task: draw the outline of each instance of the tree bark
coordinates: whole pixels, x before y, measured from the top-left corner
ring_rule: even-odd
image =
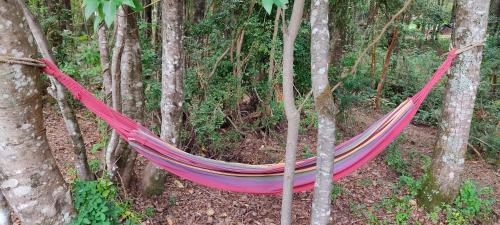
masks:
[[[40,71],[33,67],[16,64],[12,65],[0,62],[0,189],[16,214],[20,219],[22,224],[67,224],[74,214],[70,192],[58,168],[50,150],[43,125],[42,104],[39,87]],[[28,26],[19,12],[22,10],[15,1],[4,1],[0,6],[0,54],[8,55],[16,57],[26,57],[33,58],[36,54],[36,47],[33,38],[27,29]]]
[[[120,65],[120,85],[121,105],[122,113],[132,119],[139,123],[143,123],[144,93],[142,78],[142,69],[138,30],[137,25],[136,18],[130,11],[128,7],[122,7],[120,17],[122,17],[116,20],[123,24],[126,29],[126,34],[124,38],[123,52],[121,56]],[[137,153],[131,149],[125,141],[121,139],[121,143],[115,153],[118,160],[117,164],[120,170],[120,176],[122,184],[126,187],[128,187],[132,176]]]
[[[270,106],[270,104],[273,98],[274,90],[274,78],[276,63],[275,53],[276,51],[276,44],[278,36],[279,26],[279,21],[281,13],[281,8],[278,8],[275,15],[273,33],[270,52],[270,56],[268,72],[268,93],[265,100],[266,114],[269,116],[273,115],[272,114],[272,109]]]
[[[312,206],[311,225],[325,225],[329,223],[331,210],[330,205],[330,194],[332,186],[332,172],[334,159],[335,131],[335,106],[328,79],[329,55],[329,39],[330,37],[328,23],[329,5],[328,1],[320,0],[313,0],[311,3],[311,16],[310,20],[311,28],[311,65],[312,85],[316,111],[318,116],[317,155],[317,166]]]
[[[183,75],[184,71],[183,48],[182,40],[183,34],[183,15],[184,1],[174,0],[164,0],[162,3],[162,44],[163,48],[162,63],[162,87],[161,110],[162,119],[161,126],[161,139],[174,145],[180,144],[179,137],[180,127],[182,118],[183,86]],[[148,195],[157,195],[163,192],[166,179],[166,172],[152,163],[153,162],[149,162],[144,172],[142,183],[144,192]]]
[[[476,94],[480,79],[480,66],[482,58],[482,48],[478,47],[460,54],[455,60],[452,67],[450,76],[447,82],[441,123],[437,141],[434,151],[433,160],[430,173],[425,185],[424,190],[419,194],[420,201],[426,208],[431,209],[443,202],[451,202],[457,194],[461,184],[464,168],[465,156]],[[489,5],[490,0],[457,0],[455,5],[456,21],[456,26],[452,35],[452,42],[454,47],[459,48],[482,41],[486,36]]]
[[[151,19],[152,23],[151,38],[151,42],[154,48],[156,49],[156,45],[158,37],[158,19],[160,16],[160,12],[159,7],[160,9],[160,4],[154,4],[152,7],[152,17]]]
[[[12,223],[11,216],[10,218],[11,210],[9,204],[5,198],[5,196],[0,191],[0,225],[11,225]]]
[[[82,134],[74,112],[67,100],[67,96],[64,88],[54,77],[48,76],[51,83],[51,87],[49,87],[48,91],[57,102],[65,123],[67,130],[72,141],[74,154],[75,154],[75,160],[74,165],[76,169],[78,177],[83,180],[93,180],[95,178],[88,165],[86,150]],[[53,57],[47,40],[40,26],[35,19],[35,18],[29,10],[23,0],[17,0],[18,3],[23,12],[37,45],[39,50],[43,57],[50,59],[52,62],[56,62]]]
[[[103,99],[106,104],[110,105],[112,104],[111,100],[112,90],[112,81],[110,67],[109,56],[108,43],[106,33],[106,27],[103,23],[103,25],[101,25],[97,33],[98,40],[98,44],[100,55],[100,61],[102,69],[101,70],[103,78],[103,89],[102,93],[103,95]]]
[[[396,45],[399,30],[398,27],[395,27],[392,33],[391,38],[390,44],[389,44],[386,55],[379,82],[377,86],[377,94],[375,100],[375,110],[380,110],[380,104],[383,87],[386,77],[386,73],[387,75],[389,65],[393,50]]]
[[[295,0],[293,6],[292,13],[288,26],[286,26],[286,22],[284,19],[284,10],[283,13],[283,37],[284,41],[283,50],[283,83],[284,105],[287,122],[287,130],[285,163],[285,167],[283,185],[283,190],[281,216],[281,225],[287,225],[291,224],[291,216],[293,196],[293,187],[295,170],[296,154],[298,138],[298,133],[300,118],[300,114],[296,107],[295,103],[293,82],[294,72],[293,66],[294,58],[294,44],[302,21],[302,17],[304,9],[304,0]]]
[[[115,24],[116,28],[115,42],[111,64],[111,95],[113,108],[139,123],[143,123],[144,91],[142,80],[142,69],[139,40],[139,35],[137,26],[136,17],[130,11],[130,7],[120,7],[118,10]],[[109,176],[114,179],[118,172],[119,180],[124,187],[128,187],[133,174],[133,169],[136,159],[137,153],[131,149],[125,140],[120,140],[117,134],[113,129],[105,154],[107,171]]]
[[[120,84],[121,76],[121,67],[120,65],[124,47],[125,39],[126,26],[123,21],[125,20],[124,16],[125,16],[122,8],[120,8],[117,14],[115,25],[115,40],[111,62],[111,66],[110,70],[111,74],[111,102],[112,108],[118,112],[122,112],[121,101],[122,103],[121,96]],[[120,140],[118,135],[116,131],[112,130],[108,144],[105,151],[105,159],[107,172],[109,177],[113,179],[116,177],[117,166],[116,165],[117,160],[116,155],[116,150],[119,144]]]
[[[375,83],[376,65],[377,58],[376,51],[376,46],[373,46],[371,52],[371,60],[370,73],[371,83],[371,87],[374,87]]]
[[[62,18],[64,19],[60,21],[62,30],[63,29],[70,30],[72,26],[72,19],[71,21],[72,15],[71,4],[71,0],[60,0],[60,4],[61,12],[64,14]]]
[[[195,10],[194,11],[193,22],[196,23],[200,22],[204,17],[205,16],[206,0],[194,0],[193,2]]]

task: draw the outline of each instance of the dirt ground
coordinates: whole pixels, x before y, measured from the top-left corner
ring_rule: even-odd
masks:
[[[133,208],[142,213],[147,208],[155,210],[153,217],[144,217],[143,224],[259,224],[279,224],[280,208],[281,204],[280,197],[276,196],[249,195],[216,190],[194,184],[189,181],[170,175],[168,181],[165,192],[160,196],[153,198],[147,198],[140,193],[138,182],[136,178],[132,182],[132,186],[127,194],[133,201]],[[382,220],[393,221],[394,215],[384,210],[378,209],[375,205],[392,193],[392,187],[398,180],[398,175],[387,165],[380,156],[337,183],[342,191],[332,204],[332,224],[367,224],[367,214],[371,214]],[[70,140],[67,135],[62,118],[56,110],[50,108],[45,110],[45,120],[49,142],[55,157],[66,179],[73,179],[75,175],[71,171],[73,156]],[[282,142],[268,138],[261,138],[250,135],[236,145],[234,153],[239,162],[252,163],[264,163],[277,162],[283,159],[284,149]],[[436,133],[436,128],[411,125],[404,132],[405,137],[399,147],[404,157],[415,151],[430,156],[435,139]],[[481,186],[493,187],[496,200],[500,199],[500,182],[498,169],[481,161],[467,160],[465,173],[466,179],[474,180]],[[382,115],[376,113],[353,110],[351,114],[351,119],[343,124],[342,129],[343,139],[353,136],[364,129]],[[293,219],[293,224],[309,224],[312,192],[294,194]],[[88,150],[99,141],[96,120],[87,111],[78,111],[78,116]],[[300,134],[300,152],[306,144],[314,151],[315,136],[313,130]],[[419,221],[422,225],[431,223],[422,209],[415,206],[410,221]],[[143,158],[139,158],[136,168],[136,177],[141,171],[146,163]],[[494,212],[496,219],[500,214],[500,205],[497,201],[494,207]],[[422,172],[419,168],[410,169],[415,176]],[[96,158],[97,154],[90,154],[91,159]]]

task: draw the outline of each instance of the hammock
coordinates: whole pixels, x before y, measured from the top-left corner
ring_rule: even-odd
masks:
[[[46,65],[43,71],[59,80],[73,95],[77,99],[91,111],[110,125],[122,138],[128,142],[133,149],[162,168],[169,172],[198,184],[214,188],[228,191],[261,194],[281,194],[283,181],[284,163],[260,165],[254,165],[220,161],[201,157],[187,153],[165,142],[144,127],[127,117],[115,111],[99,100],[83,87],[70,77],[59,70],[56,65],[49,60],[43,59]],[[333,180],[337,180],[349,174],[376,156],[396,138],[409,123],[432,88],[436,84],[449,68],[457,52],[453,49],[445,60],[425,86],[417,94],[403,102],[396,108],[371,125],[362,133],[335,147],[335,161],[333,171]],[[316,156],[296,162],[294,184],[294,192],[298,192],[312,189],[314,184],[316,165]]]

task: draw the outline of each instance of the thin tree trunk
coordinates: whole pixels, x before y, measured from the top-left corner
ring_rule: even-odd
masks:
[[[498,71],[494,71],[492,76],[491,87],[491,92],[494,96],[496,93],[496,89],[498,84],[497,81],[497,75]]]
[[[156,47],[158,36],[158,25],[159,27],[158,21],[160,12],[159,11],[160,4],[159,3],[152,5],[152,17],[151,19],[152,23],[151,38],[151,42],[154,48],[155,47]]]
[[[70,192],[64,181],[50,150],[43,125],[42,102],[39,88],[40,74],[39,70],[30,66],[16,65],[0,63],[0,151],[1,191],[23,224],[68,224],[74,213]],[[15,1],[7,1],[0,4],[0,48],[5,54],[17,57],[36,57],[36,48],[31,35],[27,29],[28,25],[20,13],[21,8]]]
[[[124,37],[123,48],[120,61],[120,85],[121,105],[122,113],[132,119],[139,123],[143,123],[144,91],[142,81],[142,69],[139,40],[139,35],[135,16],[131,14],[128,7],[122,7],[119,10],[117,23],[121,23],[126,34]],[[132,176],[137,153],[129,147],[125,140],[121,140],[114,154],[117,160],[117,164],[119,169],[121,182],[123,186],[128,187]]]
[[[143,14],[143,18],[146,23],[151,23],[152,21],[152,8],[154,8],[150,6],[146,8],[145,7]],[[147,6],[151,4],[152,3],[151,0],[144,0],[146,1],[142,1],[144,2],[144,6]],[[153,4],[157,4],[159,3],[155,3]]]
[[[182,117],[183,89],[183,75],[184,71],[183,48],[182,40],[183,34],[183,15],[184,1],[174,0],[164,0],[162,3],[162,44],[163,48],[162,63],[162,87],[161,110],[162,119],[161,126],[161,139],[175,145],[180,144],[180,128]],[[163,192],[166,179],[166,172],[152,163],[153,162],[149,162],[144,172],[142,183],[144,192],[148,195],[157,195]]]
[[[292,13],[288,26],[286,26],[286,22],[284,19],[284,10],[283,13],[283,37],[284,41],[283,52],[283,83],[284,105],[287,122],[287,129],[285,167],[283,185],[282,207],[281,212],[281,225],[287,225],[291,224],[291,218],[293,195],[293,187],[295,170],[296,154],[298,138],[298,132],[300,119],[300,115],[296,107],[295,103],[293,82],[294,71],[293,67],[294,57],[294,44],[302,21],[302,17],[304,9],[304,0],[295,0],[293,6]]]
[[[71,4],[71,0],[62,0],[60,1],[62,12],[63,14],[64,12],[64,17],[62,17],[66,20],[60,21],[62,26],[61,28],[68,30],[71,30],[72,25],[72,19],[71,21],[72,15]]]
[[[52,86],[48,90],[51,95],[55,98],[57,102],[65,123],[67,130],[72,141],[74,154],[75,154],[75,160],[74,164],[79,178],[83,180],[91,180],[96,179],[89,168],[87,160],[87,156],[84,142],[82,134],[74,112],[68,103],[66,93],[64,88],[54,77],[48,76]],[[36,21],[34,17],[26,5],[23,0],[17,0],[18,3],[22,9],[25,17],[35,40],[39,50],[43,57],[47,58],[54,62],[55,61],[50,51],[50,48],[45,36],[40,26]]]
[[[102,90],[103,98],[104,102],[109,105],[112,105],[111,99],[112,91],[112,81],[110,67],[109,56],[108,43],[106,33],[106,27],[103,23],[103,25],[101,25],[97,33],[98,40],[98,44],[100,55],[100,61],[102,69],[101,70],[103,78],[103,92]]]
[[[375,110],[380,110],[380,104],[383,87],[386,77],[386,73],[387,75],[389,65],[393,50],[396,45],[399,30],[398,27],[395,27],[392,33],[391,37],[391,41],[387,50],[387,51],[379,82],[377,86],[377,94],[375,100]]]
[[[462,176],[464,169],[465,156],[477,90],[480,80],[480,66],[482,58],[482,48],[478,47],[460,54],[455,60],[452,67],[450,76],[447,82],[441,124],[437,142],[434,149],[433,160],[430,173],[425,185],[424,190],[420,194],[420,201],[426,208],[431,209],[443,202],[451,202],[457,194],[462,182]],[[486,36],[489,7],[489,0],[457,0],[455,5],[456,21],[456,27],[453,32],[452,41],[454,47],[459,48],[482,41]]]
[[[236,64],[234,67],[233,72],[236,77],[237,81],[236,89],[237,105],[237,109],[236,116],[241,122],[241,112],[240,107],[242,95],[242,90],[241,86],[242,86],[243,69],[243,64],[241,58],[241,52],[244,40],[245,33],[245,29],[242,29],[236,36],[235,44],[236,46],[235,52]]]
[[[0,191],[0,225],[11,225],[12,223],[11,216],[10,218],[11,210],[9,204],[5,198],[5,196]]]
[[[372,47],[371,58],[371,62],[370,75],[372,84],[371,86],[372,88],[375,84],[376,65],[376,58],[377,60],[376,53],[376,46],[374,46]]]
[[[125,20],[123,10],[120,8],[117,14],[115,25],[115,40],[111,62],[111,96],[112,108],[120,113],[122,108],[121,105],[121,92],[120,88],[121,72],[121,60],[124,48],[126,27],[123,20]],[[113,179],[115,178],[117,169],[116,163],[117,161],[116,154],[116,150],[119,144],[120,140],[118,135],[116,131],[112,130],[108,144],[105,151],[105,159],[108,176]]]
[[[272,109],[270,106],[270,102],[272,101],[274,90],[274,78],[276,63],[275,55],[277,38],[278,37],[279,25],[279,21],[281,12],[281,8],[278,8],[276,12],[275,18],[274,21],[274,27],[271,45],[270,56],[269,66],[268,73],[268,93],[266,98],[265,105],[267,113],[265,114],[270,115],[272,115]]]
[[[195,9],[193,18],[193,22],[196,23],[200,22],[204,17],[205,16],[206,0],[195,0],[193,1],[194,7]]]
[[[318,115],[317,166],[312,206],[311,225],[325,225],[329,223],[331,210],[330,205],[330,194],[332,186],[332,172],[334,159],[335,131],[335,106],[328,78],[329,44],[329,30],[328,23],[329,5],[328,1],[320,0],[313,0],[311,3],[311,16],[310,20],[311,28],[311,65],[312,85],[315,102],[315,107]]]
[[[118,10],[115,24],[116,28],[115,43],[111,64],[111,76],[112,104],[114,109],[118,111],[140,123],[143,123],[143,113],[144,99],[142,79],[142,72],[139,37],[136,21],[134,15],[129,13],[129,7],[120,7]],[[120,176],[119,176],[121,183],[124,187],[128,187],[132,176],[137,153],[130,148],[125,140],[121,140],[113,129],[110,140],[106,150],[106,163],[109,176],[115,178],[117,170]]]

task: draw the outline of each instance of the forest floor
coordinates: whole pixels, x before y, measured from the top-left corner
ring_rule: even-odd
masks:
[[[164,195],[152,198],[148,198],[141,194],[138,177],[147,162],[143,158],[139,158],[136,168],[136,176],[127,194],[133,201],[133,209],[145,214],[143,224],[267,224],[279,224],[281,201],[279,196],[268,196],[233,193],[213,189],[197,185],[170,174]],[[366,224],[374,216],[380,221],[393,222],[395,217],[395,212],[389,212],[380,206],[383,200],[393,196],[393,190],[398,181],[399,175],[385,163],[384,153],[350,175],[337,182],[338,195],[332,204],[332,224]],[[54,108],[46,107],[45,112],[46,130],[50,145],[60,168],[67,182],[76,177],[72,169],[73,155],[70,140],[67,135],[62,118]],[[241,162],[258,164],[262,163],[279,162],[284,156],[283,137],[273,139],[268,137],[264,138],[250,135],[235,145],[234,158]],[[414,178],[422,174],[421,162],[411,156],[419,153],[430,156],[435,142],[436,128],[411,125],[404,131],[404,139],[398,144],[403,157],[410,165],[409,169]],[[495,219],[500,215],[500,174],[498,168],[487,164],[483,161],[471,159],[466,161],[465,179],[474,180],[480,187],[487,186],[494,188],[494,196],[497,200],[493,208]],[[342,141],[362,131],[382,115],[357,108],[350,113],[350,119],[341,126],[343,136]],[[294,194],[293,224],[309,224],[312,192]],[[88,150],[99,141],[96,119],[85,111],[79,111],[78,116]],[[303,150],[309,148],[313,153],[315,139],[314,128],[300,134],[299,155],[303,154]],[[422,209],[413,204],[409,221],[418,221],[422,224],[433,224]],[[100,152],[90,154],[90,159],[95,159]]]

